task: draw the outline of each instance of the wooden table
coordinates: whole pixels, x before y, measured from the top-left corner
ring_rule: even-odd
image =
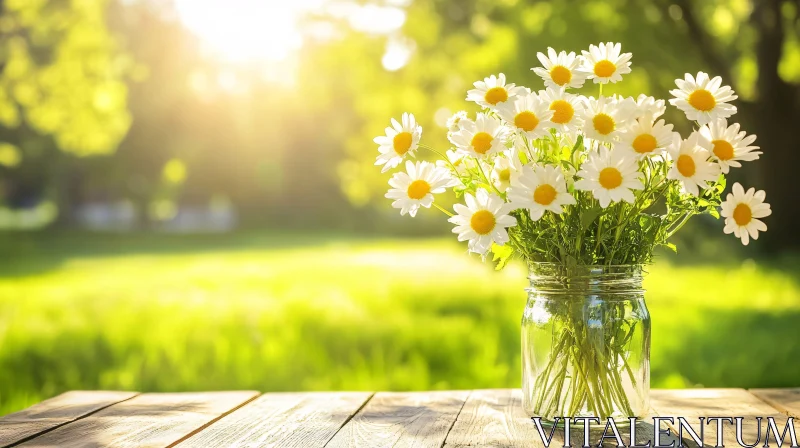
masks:
[[[518,389],[420,392],[355,392],[261,393],[250,391],[186,393],[144,393],[97,391],[72,391],[42,402],[28,409],[0,418],[0,447],[225,447],[392,447],[396,446],[433,447],[485,446],[544,447],[534,425],[521,409],[521,393]],[[800,393],[799,389],[712,389],[656,390],[651,393],[653,415],[695,418],[701,416],[775,417],[782,431],[788,416],[800,418]],[[746,425],[745,442],[752,443],[756,438],[755,419]],[[737,446],[733,426],[725,427],[725,444]],[[715,430],[705,436],[713,446]],[[574,438],[576,447],[581,444],[581,438]],[[554,442],[552,447],[560,447],[562,443]]]

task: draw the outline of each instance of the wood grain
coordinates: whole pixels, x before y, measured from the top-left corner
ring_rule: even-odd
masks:
[[[178,448],[235,447],[320,447],[325,445],[336,433],[362,406],[371,397],[372,393],[362,392],[320,392],[316,393],[273,393],[265,394],[221,419],[206,429],[196,434],[180,444]]]
[[[471,447],[475,446],[508,447],[529,447],[544,448],[544,443],[533,422],[522,407],[522,393],[520,389],[474,390],[468,399],[446,441],[445,447]],[[638,422],[636,430],[636,443],[643,446],[653,438],[653,427],[649,415]],[[594,447],[602,440],[604,446],[617,446],[613,438],[602,439],[606,421],[590,429],[590,442]],[[571,446],[582,446],[584,435],[583,425],[575,423],[571,426],[570,440]],[[621,436],[626,445],[630,445],[630,430],[626,425],[627,421],[616,421]],[[564,445],[564,431],[562,426],[554,432],[550,447],[559,447]],[[662,442],[668,444],[673,440],[678,441],[673,437],[662,437]],[[544,427],[545,434],[549,436],[550,428]]]
[[[258,392],[242,391],[236,392],[176,393],[154,394],[144,394],[105,409],[85,418],[54,430],[20,445],[24,447],[73,448],[128,447],[161,448],[173,445],[257,396]]]
[[[4,416],[0,420],[0,447],[6,447],[70,422],[96,411],[135,396],[134,392],[93,391],[71,391],[44,401],[22,411]]]
[[[397,447],[438,448],[442,446],[451,428],[469,395],[469,391],[438,391],[436,392],[413,392],[401,393],[385,392],[377,393],[335,436],[326,446],[339,448],[346,447]]]
[[[481,390],[473,391],[467,400],[446,440],[445,447],[489,446],[496,447],[544,447],[540,437],[533,423],[522,407],[522,392],[518,389],[500,389],[496,390]]]
[[[748,391],[775,408],[779,411],[789,416],[800,418],[800,388],[795,388],[791,389],[752,389]]]
[[[380,392],[370,399],[370,392],[328,393],[271,393],[255,399],[257,392],[222,392],[137,395],[129,392],[71,392],[45,401],[26,410],[0,418],[0,446],[47,447],[180,447],[334,447],[461,447],[474,446],[543,448],[543,443],[533,423],[523,410],[521,390],[516,389],[400,393]],[[781,432],[788,416],[800,417],[800,389],[759,389],[748,392],[742,389],[694,389],[690,390],[653,390],[650,396],[654,414],[663,417],[686,417],[694,429],[700,429],[699,417],[744,417],[743,442],[763,444],[767,426],[764,420],[759,431],[754,417],[774,417]],[[637,427],[637,440],[641,445],[654,438],[652,420],[642,419]],[[724,443],[737,447],[735,424],[725,422],[723,426]],[[705,424],[704,444],[713,446],[716,440],[717,423]],[[582,428],[573,427],[571,444],[576,447],[582,444]],[[551,446],[563,446],[563,431],[556,430]],[[591,444],[599,442],[602,428],[591,430]],[[621,435],[627,444],[630,431],[620,426]],[[683,442],[688,446],[696,446],[685,433]],[[614,446],[613,439],[606,439],[603,446]],[[668,443],[675,437],[663,437],[662,441]],[[674,433],[677,423],[670,425]]]
[[[760,438],[762,446],[767,426],[766,418],[762,421],[760,430],[755,417],[773,417],[781,432],[786,422],[786,416],[781,414],[775,409],[743,389],[685,389],[683,390],[655,390],[651,392],[651,406],[658,415],[676,418],[680,416],[685,418],[699,434],[700,424],[698,417],[744,417],[742,428],[743,442],[751,444]],[[727,422],[723,423],[723,441],[727,446],[738,446],[736,439],[736,425]],[[713,446],[716,442],[717,432],[717,422],[712,422],[705,425],[704,444]],[[770,434],[770,442],[775,443],[774,435]],[[673,430],[677,430],[677,422],[673,425]],[[688,442],[688,437],[684,432],[684,440]],[[689,446],[697,446],[694,442]]]

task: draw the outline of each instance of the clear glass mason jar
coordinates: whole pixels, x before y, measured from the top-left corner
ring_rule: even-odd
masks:
[[[567,267],[554,263],[531,263],[527,303],[522,321],[523,406],[528,415],[541,417],[545,421],[551,421],[556,417],[599,417],[603,423],[608,418],[644,417],[649,408],[649,393],[650,319],[644,298],[642,265],[596,266]]]

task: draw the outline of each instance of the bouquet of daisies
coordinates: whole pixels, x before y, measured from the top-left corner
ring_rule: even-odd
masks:
[[[678,79],[669,104],[682,110],[697,127],[685,139],[664,121],[665,101],[641,94],[637,97],[603,96],[603,85],[621,81],[631,70],[631,53],[622,53],[620,44],[593,45],[581,55],[551,49],[537,55],[542,65],[531,70],[544,80],[544,89],[537,91],[508,82],[502,73],[474,83],[466,98],[482,108],[474,117],[459,111],[448,122],[448,138],[453,147],[444,152],[420,143],[422,131],[412,114],[405,113],[373,141],[380,146],[376,163],[386,172],[405,162],[405,171],[392,175],[386,196],[401,213],[415,216],[419,209],[433,206],[447,214],[459,241],[468,241],[468,250],[485,256],[490,250],[501,267],[514,255],[528,262],[554,262],[566,265],[615,265],[648,263],[657,245],[676,249],[668,240],[693,216],[703,213],[725,218],[724,233],[734,233],[745,245],[767,227],[760,219],[772,213],[764,192],[734,184],[723,203],[726,173],[760,157],[754,137],[727,120],[736,113],[734,90],[703,72]],[[451,189],[462,200],[452,212],[436,204],[434,196]],[[589,81],[598,86],[598,97],[571,93]],[[441,158],[435,162],[406,160],[415,157],[420,148]]]

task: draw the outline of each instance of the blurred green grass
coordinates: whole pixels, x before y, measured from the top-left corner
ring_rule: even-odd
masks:
[[[141,391],[251,389],[266,391],[345,389],[419,389],[519,387],[519,321],[524,303],[525,271],[520,264],[499,272],[467,255],[463,247],[447,239],[377,239],[279,233],[224,236],[92,236],[75,234],[1,238],[7,256],[0,264],[0,416],[69,389],[132,389]],[[652,267],[645,286],[653,321],[652,387],[775,387],[800,385],[800,263],[792,259],[765,265],[728,259],[711,264],[680,264],[663,258]]]

